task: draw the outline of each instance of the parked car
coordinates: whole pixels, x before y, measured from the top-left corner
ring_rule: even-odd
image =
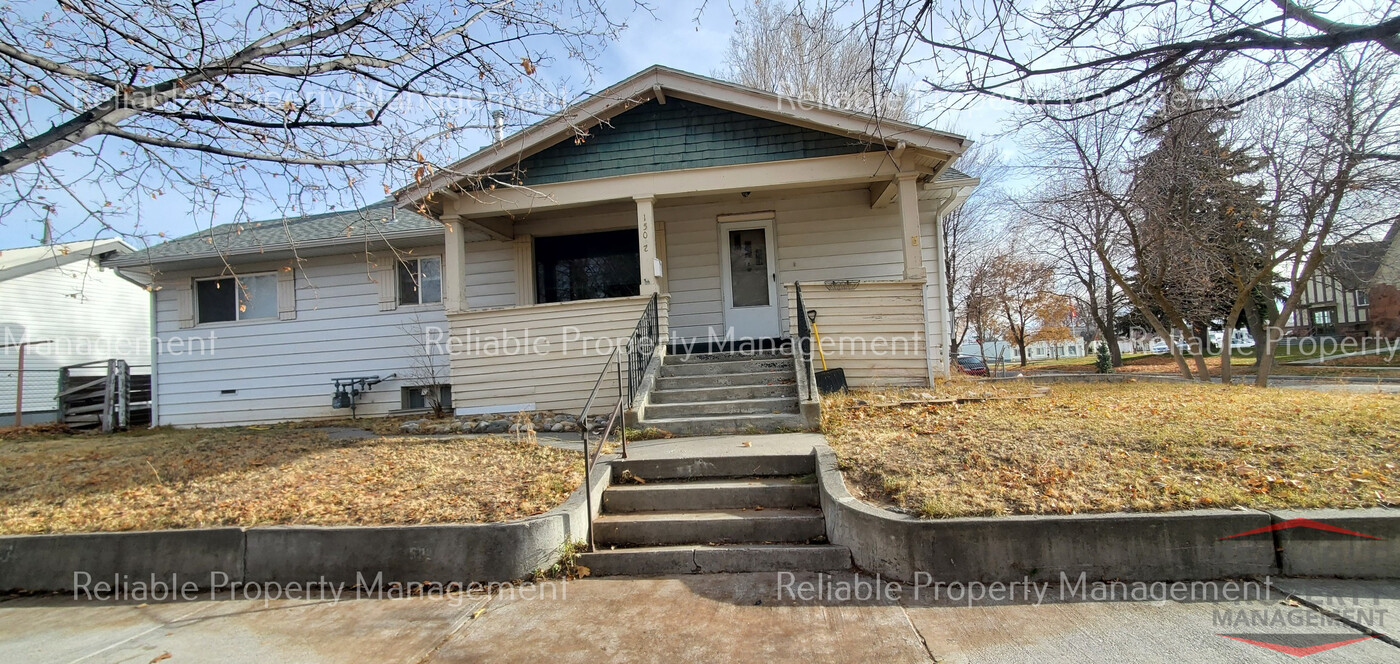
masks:
[[[1152,341],[1150,348],[1150,352],[1154,354],[1167,354],[1171,351],[1168,345],[1162,338],[1157,338]]]
[[[980,376],[984,377],[989,375],[988,367],[981,357],[970,355],[958,355],[955,359],[957,367],[962,373],[973,376]]]

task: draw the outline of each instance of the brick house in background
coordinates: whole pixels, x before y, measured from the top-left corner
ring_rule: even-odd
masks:
[[[1400,222],[1396,222],[1381,241],[1341,243],[1328,248],[1328,254],[1322,266],[1308,282],[1291,323],[1292,330],[1299,336],[1326,335],[1355,337],[1373,335],[1391,338],[1400,337],[1400,242],[1396,242]]]

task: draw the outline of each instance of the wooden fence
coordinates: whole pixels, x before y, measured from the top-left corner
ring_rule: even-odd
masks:
[[[62,367],[59,374],[58,397],[58,420],[71,428],[99,428],[105,433],[127,429],[133,426],[148,426],[151,422],[151,378],[149,374],[133,373],[128,363],[122,360],[112,359]]]

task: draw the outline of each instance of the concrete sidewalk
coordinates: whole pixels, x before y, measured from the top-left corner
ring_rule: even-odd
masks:
[[[953,601],[929,588],[880,584],[866,575],[769,574],[702,575],[648,579],[604,578],[501,589],[488,596],[324,601],[201,600],[173,603],[75,601],[68,597],[15,598],[0,602],[0,661],[51,662],[154,662],[172,662],[472,662],[476,661],[627,662],[721,661],[964,662],[1011,661],[1068,662],[1293,661],[1293,657],[1237,638],[1303,645],[1365,639],[1308,656],[1307,662],[1400,662],[1400,647],[1346,626],[1318,624],[1317,611],[1277,596],[1247,601],[1083,601],[1061,598],[1064,586],[1048,586],[1044,600]],[[1400,583],[1282,581],[1299,594],[1342,593],[1396,605]],[[1220,618],[1251,613],[1273,619],[1271,626],[1223,625]],[[871,594],[863,599],[846,598],[846,592]],[[1392,623],[1378,632],[1395,634]]]

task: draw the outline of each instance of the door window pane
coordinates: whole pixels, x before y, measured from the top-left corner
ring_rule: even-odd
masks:
[[[730,282],[733,307],[769,306],[769,272],[766,253],[766,229],[729,230],[729,258]]]

